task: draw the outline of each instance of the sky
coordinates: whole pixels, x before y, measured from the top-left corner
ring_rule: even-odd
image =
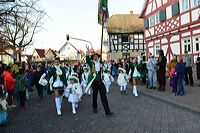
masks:
[[[83,39],[87,40],[92,42],[94,49],[100,48],[101,38],[101,26],[97,22],[97,18],[98,0],[41,0],[40,5],[46,12],[48,16],[44,19],[43,30],[36,35],[34,41],[34,45],[26,51],[31,52],[35,48],[50,48],[55,50],[59,50],[66,41],[66,34],[68,34],[72,37]],[[108,0],[108,4],[109,14],[110,18],[114,14],[128,14],[132,11],[137,14],[140,14],[142,10],[144,4],[144,0]],[[70,42],[80,49],[84,49],[86,43],[84,42],[70,40]]]

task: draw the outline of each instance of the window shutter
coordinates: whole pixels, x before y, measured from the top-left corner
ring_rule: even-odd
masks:
[[[172,7],[172,16],[174,16],[180,13],[179,6],[179,2],[177,2],[173,4]]]
[[[150,20],[146,19],[144,21],[145,28],[149,28],[149,21]]]
[[[166,9],[165,9],[161,11],[160,12],[160,20],[161,22],[166,20]]]

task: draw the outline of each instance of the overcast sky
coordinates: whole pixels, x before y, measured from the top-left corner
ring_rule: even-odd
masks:
[[[100,48],[101,32],[101,26],[97,24],[97,16],[98,0],[41,0],[41,6],[47,13],[49,17],[45,19],[44,28],[35,38],[34,45],[32,48],[51,48],[57,50],[65,43],[66,39],[66,34],[71,34],[69,35],[73,37],[85,39],[91,41],[93,44],[95,49]],[[108,0],[109,11],[109,15],[112,16],[112,14],[128,14],[131,10],[135,13],[141,13],[144,4],[144,0]],[[72,42],[77,46],[75,47],[85,48],[85,43],[81,42]],[[32,51],[30,48],[28,51]]]

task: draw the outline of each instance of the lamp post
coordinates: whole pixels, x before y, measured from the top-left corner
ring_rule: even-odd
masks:
[[[71,39],[85,42],[89,43],[91,46],[92,48],[93,46],[93,44],[89,41],[87,40],[74,37],[69,37],[69,34],[67,34],[66,37],[67,37],[67,41],[69,41],[69,39]]]

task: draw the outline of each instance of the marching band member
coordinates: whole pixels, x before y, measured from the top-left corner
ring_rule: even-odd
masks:
[[[90,71],[90,68],[88,66],[84,66],[86,67],[83,67],[84,72],[82,74],[82,83],[81,84],[83,88],[83,92],[85,92],[85,90],[88,84],[88,79]],[[88,90],[88,95],[91,95],[91,89]]]
[[[67,85],[66,74],[65,70],[62,66],[61,68],[60,61],[60,59],[58,58],[56,58],[54,62],[54,66],[51,68],[50,69],[50,76],[49,74],[50,80],[49,79],[50,87],[50,91],[53,92],[54,92],[55,97],[55,101],[57,113],[59,115],[61,115],[61,107],[63,98],[62,94],[63,96],[64,89]]]
[[[86,60],[87,64],[91,67],[90,68],[89,83],[87,87],[88,88],[89,88],[91,84],[93,91],[93,112],[96,113],[97,113],[97,98],[98,92],[99,90],[101,99],[105,112],[106,115],[111,115],[113,114],[110,110],[107,99],[106,93],[106,89],[101,77],[101,71],[102,67],[100,62],[99,59],[100,55],[96,54],[92,55],[90,59],[89,52],[89,46],[86,46],[87,51],[86,54]],[[88,90],[89,89],[86,89],[86,93]]]
[[[114,78],[112,77],[110,73],[110,69],[108,69],[104,68],[103,77],[103,83],[104,83],[106,88],[106,92],[109,93],[110,92],[110,88],[111,82],[114,82]]]
[[[79,81],[78,77],[74,76],[76,75],[71,75],[70,77],[69,75],[69,80],[70,82],[66,89],[64,90],[68,92],[69,92],[68,102],[71,102],[72,106],[72,111],[74,115],[76,113],[76,109],[78,106],[78,102],[81,101],[81,97],[83,93],[82,90],[80,83],[79,85]]]
[[[118,77],[117,82],[120,87],[121,94],[126,94],[126,89],[128,82],[130,78],[129,75],[126,74],[126,70],[122,68],[119,68],[118,70],[119,74]]]

